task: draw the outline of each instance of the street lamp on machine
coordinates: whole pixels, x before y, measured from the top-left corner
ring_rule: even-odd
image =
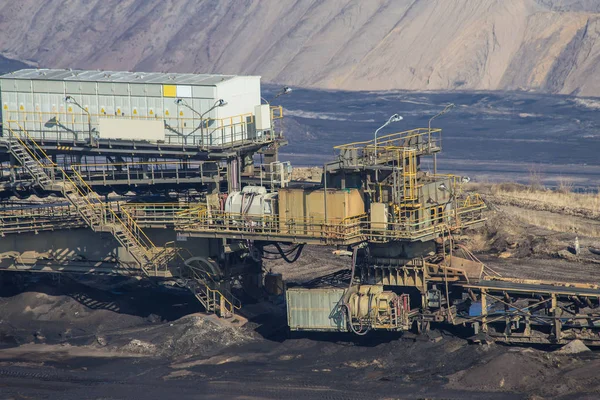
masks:
[[[203,145],[204,135],[203,131],[204,127],[204,116],[206,115],[216,108],[225,106],[229,103],[222,99],[217,100],[214,105],[205,112],[204,113],[200,113],[191,107],[184,99],[179,98],[174,102],[178,105],[184,106],[189,109],[197,115],[198,115],[200,119],[201,139],[201,146]],[[193,132],[189,134],[185,136],[190,136]]]
[[[281,90],[274,98],[275,99],[282,95],[286,95],[291,93],[292,92],[292,88],[288,87],[289,86],[284,86]]]
[[[391,123],[396,122],[403,120],[403,117],[398,114],[394,114],[380,127],[375,131],[374,140],[374,144],[375,152],[374,150],[375,156],[375,160],[377,157],[377,136],[379,131]]]
[[[286,95],[292,93],[293,89],[288,86],[284,86],[270,101],[268,101],[263,97],[261,97],[261,100],[270,105],[271,102],[277,98],[283,95]]]
[[[86,113],[88,117],[88,128],[90,145],[94,144],[93,143],[92,133],[91,122],[91,115],[88,110],[79,104],[72,96],[68,95],[65,98],[65,102],[68,103],[73,104],[75,105]]]
[[[450,103],[440,112],[429,119],[428,125],[428,129],[429,141],[431,141],[431,122],[435,119],[443,115],[448,112],[453,108],[455,107],[455,103]],[[434,160],[434,175],[437,174],[437,153],[436,153],[432,156],[434,157],[433,162]]]

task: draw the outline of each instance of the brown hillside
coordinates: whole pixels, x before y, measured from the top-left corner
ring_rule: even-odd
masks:
[[[255,74],[262,75],[266,81],[308,86],[345,89],[476,90],[521,89],[592,96],[600,95],[600,57],[600,3],[594,0],[282,0],[159,1],[150,0],[24,0],[0,4],[0,55],[51,67]]]

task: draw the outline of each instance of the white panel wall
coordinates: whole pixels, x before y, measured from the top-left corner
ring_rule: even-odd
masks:
[[[32,136],[50,139],[70,140],[88,138],[88,115],[77,106],[66,102],[64,97],[71,96],[91,114],[92,131],[102,137],[106,137],[101,131],[100,118],[122,119],[159,120],[163,127],[165,143],[209,144],[220,145],[247,139],[253,132],[253,120],[254,108],[261,103],[260,92],[260,77],[246,77],[240,76],[217,83],[213,86],[177,85],[177,96],[184,99],[197,113],[184,106],[175,104],[176,98],[162,96],[163,84],[59,81],[0,79],[2,114],[4,120],[19,119]],[[203,118],[212,120],[207,129],[200,129],[200,114],[206,113],[220,98],[228,102],[225,107],[217,107]],[[131,138],[140,138],[137,132]],[[157,140],[153,135],[151,140]],[[226,128],[220,129],[223,124]]]
[[[212,118],[220,119],[226,124],[230,123],[235,125],[229,128],[217,131],[211,132],[210,143],[214,145],[221,145],[242,140],[247,140],[254,135],[252,122],[255,106],[260,105],[261,100],[260,83],[260,77],[250,76],[240,76],[233,79],[219,83],[217,86],[217,98],[227,101],[227,105],[223,107],[219,107],[212,112]],[[245,125],[239,124],[245,121]],[[244,115],[243,119],[239,117]]]
[[[158,120],[136,120],[126,119],[100,118],[99,123],[100,138],[105,139],[128,140],[141,140],[154,142],[159,141],[164,141],[165,137],[165,132],[163,122]]]

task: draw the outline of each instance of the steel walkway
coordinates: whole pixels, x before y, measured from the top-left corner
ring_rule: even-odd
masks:
[[[176,248],[158,248],[149,238],[131,215],[124,209],[120,209],[120,215],[111,207],[104,203],[102,199],[85,181],[79,172],[75,168],[70,175],[62,168],[56,165],[52,160],[37,143],[18,123],[18,129],[14,130],[9,126],[10,137],[0,139],[10,152],[26,169],[38,185],[45,190],[59,190],[68,201],[81,219],[95,232],[109,232],[117,241],[133,258],[136,262],[140,271],[146,276],[159,277],[169,276],[169,263],[178,261],[179,254]],[[226,296],[195,275],[197,289],[192,291],[205,307],[206,311],[217,312],[216,308],[208,299],[218,297],[221,305],[221,311],[231,315],[234,311],[236,299]],[[197,294],[198,289],[203,295]]]

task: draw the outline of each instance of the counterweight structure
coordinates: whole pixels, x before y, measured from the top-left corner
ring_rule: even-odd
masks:
[[[336,147],[337,157],[324,166],[321,183],[290,181],[291,165],[278,159],[278,148],[285,144],[282,107],[262,104],[258,77],[248,77],[51,70],[24,70],[0,77],[3,125],[0,146],[1,196],[30,198],[16,203],[5,202],[1,213],[0,270],[136,275],[169,281],[191,290],[207,311],[229,318],[243,307],[233,292],[241,287],[259,297],[263,291],[262,259],[275,248],[290,264],[299,258],[304,245],[337,246],[337,253],[348,254],[351,273],[348,287],[290,288],[286,291],[288,319],[290,330],[351,332],[362,335],[374,330],[428,330],[432,323],[466,326],[477,338],[528,343],[561,343],[576,338],[598,345],[597,312],[600,289],[592,285],[506,279],[491,272],[466,249],[453,242],[453,234],[485,221],[485,205],[480,196],[463,190],[463,177],[431,174],[421,166],[425,157],[434,157],[442,148],[440,128],[420,128]],[[31,195],[43,198],[51,194],[56,198],[32,201]]]

